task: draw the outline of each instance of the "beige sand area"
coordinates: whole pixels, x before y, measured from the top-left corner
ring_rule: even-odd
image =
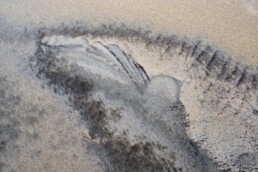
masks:
[[[258,34],[257,1],[231,0],[187,0],[73,0],[1,0],[0,5],[0,23],[4,23],[0,28],[0,36],[7,33],[19,36],[16,31],[22,31],[36,28],[56,28],[61,24],[74,26],[77,22],[89,24],[97,27],[103,24],[114,23],[118,26],[123,23],[130,27],[148,29],[154,34],[164,33],[169,35],[176,34],[193,39],[200,37],[204,42],[216,47],[229,54],[242,64],[256,67],[258,63]],[[115,44],[134,58],[142,65],[150,77],[162,74],[172,76],[183,82],[180,94],[180,99],[184,105],[190,121],[189,137],[197,141],[206,139],[201,146],[204,150],[209,150],[208,155],[212,158],[216,157],[220,164],[233,163],[238,156],[248,152],[253,155],[255,145],[255,134],[254,130],[257,117],[249,110],[251,104],[255,109],[258,105],[256,100],[257,90],[253,89],[248,96],[244,95],[248,101],[244,101],[243,94],[232,84],[210,78],[200,82],[198,72],[192,71],[197,78],[189,78],[190,74],[186,72],[187,66],[184,55],[174,55],[171,59],[165,57],[172,54],[167,53],[162,61],[160,57],[162,48],[158,47],[156,52],[155,45],[147,50],[145,43],[125,41],[116,37],[104,37],[94,38],[90,36],[86,38],[91,42],[96,40],[106,44]],[[18,140],[22,151],[18,154],[10,154],[10,161],[13,168],[19,168],[23,171],[38,171],[46,167],[50,169],[59,169],[65,171],[77,171],[81,169],[91,171],[100,171],[99,165],[102,161],[95,154],[92,149],[85,148],[90,142],[84,138],[82,133],[86,133],[84,126],[80,124],[80,114],[66,105],[67,97],[58,96],[49,90],[44,90],[37,79],[31,79],[29,74],[21,72],[20,63],[25,66],[29,56],[33,56],[35,45],[35,40],[31,41],[19,39],[14,44],[10,41],[2,41],[0,37],[1,46],[0,69],[0,76],[8,76],[7,81],[14,80],[12,88],[9,92],[15,95],[20,95],[22,104],[15,112],[21,117],[30,115],[37,117],[40,113],[29,107],[37,107],[44,112],[42,119],[38,121],[38,127],[28,127],[27,123],[22,123],[22,136],[26,134],[27,129],[31,133],[35,132],[40,136],[38,140],[29,141],[26,136],[22,137],[23,141]],[[30,156],[40,148],[47,151],[38,156]],[[231,110],[240,108],[241,114],[234,115]],[[229,154],[225,154],[226,150],[236,156],[228,160]],[[230,90],[225,95],[221,85]],[[234,108],[223,107],[228,104]],[[214,83],[214,87],[210,87],[210,83]],[[214,106],[214,100],[219,102]],[[59,137],[62,132],[64,137]],[[87,156],[85,158],[83,150]],[[24,166],[19,167],[20,163]]]
[[[23,0],[21,1],[18,0],[14,1],[0,1],[0,9],[1,13],[7,20],[7,24],[21,26],[41,25],[48,26],[57,25],[61,23],[67,23],[71,21],[82,21],[97,25],[108,22],[124,23],[129,26],[144,27],[148,26],[154,33],[164,32],[169,34],[176,33],[192,38],[199,36],[211,44],[218,45],[221,49],[237,58],[238,61],[247,64],[257,64],[258,60],[258,32],[257,1],[252,0],[248,1],[232,0],[227,1],[223,0],[193,0],[189,1],[185,0],[151,0],[153,1],[143,0],[140,1],[136,0],[96,0],[92,1],[88,0],[47,0],[37,1]]]

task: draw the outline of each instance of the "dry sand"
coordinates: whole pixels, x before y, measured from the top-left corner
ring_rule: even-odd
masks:
[[[0,1],[0,16],[7,26],[14,28],[24,29],[25,25],[28,29],[33,26],[55,26],[62,23],[67,24],[79,21],[85,22],[97,26],[104,23],[114,22],[118,25],[123,23],[129,26],[147,28],[153,31],[153,33],[164,33],[173,34],[178,33],[183,36],[191,38],[199,37],[211,44],[215,44],[221,49],[232,55],[244,64],[257,64],[258,56],[258,32],[257,1],[243,1],[233,0],[229,1],[221,0],[214,1],[210,0],[193,0],[189,1],[183,0],[170,0],[160,1],[156,0],[150,1],[144,0],[140,1],[134,0],[108,0],[104,1],[98,0],[94,1],[84,0],[43,0],[39,1],[21,0],[13,1]]]

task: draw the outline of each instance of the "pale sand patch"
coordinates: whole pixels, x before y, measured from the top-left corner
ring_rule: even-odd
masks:
[[[258,41],[258,36],[257,32],[258,28],[257,9],[257,4],[253,1],[239,1],[235,0],[229,1],[220,0],[216,1],[208,0],[193,0],[189,1],[183,0],[166,0],[162,1],[154,0],[150,1],[144,0],[140,1],[132,0],[107,0],[103,1],[97,0],[93,1],[81,0],[43,0],[39,1],[21,0],[14,1],[4,1],[0,2],[0,12],[5,21],[7,26],[21,28],[35,26],[55,26],[61,23],[67,24],[71,22],[80,21],[83,23],[89,23],[95,27],[103,23],[114,22],[118,25],[122,23],[132,26],[145,28],[146,25],[149,25],[149,29],[156,33],[164,32],[169,34],[178,33],[182,35],[186,35],[191,38],[198,36],[202,37],[209,43],[218,45],[223,50],[237,58],[237,60],[245,64],[257,64],[258,60]],[[245,57],[240,59],[240,55]]]

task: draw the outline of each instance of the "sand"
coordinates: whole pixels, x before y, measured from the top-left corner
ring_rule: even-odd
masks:
[[[230,1],[218,0],[219,1],[205,0],[194,0],[190,1],[182,0],[151,1],[144,0],[140,1],[132,0],[121,0],[117,1],[109,0],[104,1],[72,0],[45,0],[34,2],[27,0],[1,1],[0,6],[1,19],[4,24],[1,28],[21,29],[28,28],[35,26],[42,26],[51,27],[59,25],[62,23],[70,25],[76,22],[89,23],[94,26],[97,26],[104,23],[116,23],[118,26],[123,23],[134,28],[147,28],[155,34],[160,32],[170,34],[180,33],[178,34],[192,38],[200,37],[210,44],[214,44],[234,57],[243,63],[248,64],[257,64],[258,44],[258,33],[257,2],[253,1],[238,1],[234,0]]]

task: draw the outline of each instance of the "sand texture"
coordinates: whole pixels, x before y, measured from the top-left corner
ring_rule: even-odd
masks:
[[[0,5],[0,171],[82,171],[97,172],[101,171],[128,172],[154,172],[181,171],[185,172],[230,171],[257,171],[258,152],[257,148],[258,82],[258,6],[257,1],[233,0],[191,0],[138,1],[132,0],[97,0],[93,1],[87,0],[1,0]]]

